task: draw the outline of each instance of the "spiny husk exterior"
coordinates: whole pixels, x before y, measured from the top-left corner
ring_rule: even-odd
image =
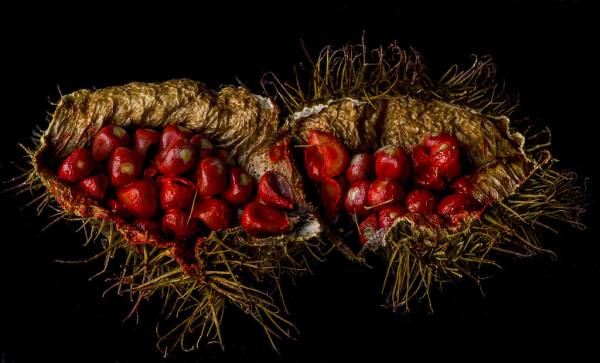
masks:
[[[135,83],[93,91],[81,90],[61,98],[46,131],[40,134],[35,149],[26,149],[32,170],[22,183],[23,187],[40,191],[42,195],[35,199],[45,204],[56,201],[57,218],[82,222],[88,241],[99,239],[104,250],[96,256],[105,256],[105,271],[109,263],[121,250],[123,257],[113,286],[131,295],[136,311],[141,301],[156,295],[164,300],[168,329],[160,331],[159,348],[166,353],[176,345],[186,350],[197,347],[202,339],[215,340],[222,345],[222,337],[219,327],[226,305],[235,305],[256,320],[263,328],[274,347],[273,337],[291,336],[294,330],[293,324],[284,318],[286,312],[282,306],[279,279],[306,271],[310,260],[322,256],[324,245],[320,239],[321,227],[315,216],[314,207],[307,202],[302,189],[302,180],[287,152],[278,162],[267,161],[271,146],[286,144],[286,139],[277,139],[278,110],[268,99],[252,94],[243,87],[225,87],[218,93],[206,89],[201,83],[183,79],[154,84]],[[212,233],[199,244],[184,251],[175,243],[141,232],[77,190],[59,181],[53,170],[58,162],[78,147],[89,146],[99,129],[106,124],[140,127],[161,128],[169,124],[177,124],[206,135],[220,146],[228,149],[239,165],[257,179],[267,170],[274,170],[285,176],[293,186],[300,221],[290,233],[280,236],[257,238],[249,236],[239,227]]]
[[[507,95],[495,79],[495,66],[489,57],[475,58],[471,67],[464,70],[454,65],[437,82],[431,79],[419,54],[413,50],[403,50],[395,44],[370,51],[364,43],[347,46],[337,49],[325,47],[315,61],[309,57],[310,68],[306,74],[296,73],[295,82],[283,82],[273,74],[267,74],[263,80],[263,87],[266,93],[278,98],[289,112],[284,129],[299,143],[305,144],[308,130],[315,129],[328,132],[340,138],[351,152],[371,151],[388,144],[397,144],[408,150],[421,142],[426,134],[448,132],[454,135],[464,147],[462,151],[476,170],[474,195],[487,209],[474,213],[460,226],[452,229],[440,228],[409,214],[397,221],[388,232],[376,234],[358,255],[352,252],[339,234],[326,226],[326,233],[349,258],[364,262],[363,255],[368,249],[375,250],[389,262],[382,289],[392,309],[407,308],[414,297],[425,297],[431,309],[430,287],[467,276],[479,281],[480,268],[484,265],[496,265],[498,253],[528,257],[543,250],[537,237],[541,229],[554,230],[551,224],[559,220],[583,229],[580,219],[585,191],[573,173],[559,170],[549,151],[550,135],[548,129],[535,133],[525,120],[510,121],[517,106],[515,99]],[[512,124],[522,126],[518,131]]]

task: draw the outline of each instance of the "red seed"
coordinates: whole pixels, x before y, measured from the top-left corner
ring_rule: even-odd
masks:
[[[160,204],[163,210],[176,209],[184,209],[188,207],[192,204],[196,188],[195,184],[189,180],[181,177],[173,176],[162,176],[157,179],[160,191],[159,194]]]
[[[356,214],[360,216],[365,216],[368,212],[366,208],[368,204],[368,192],[370,181],[366,180],[360,180],[351,184],[346,193],[344,202],[346,211],[351,214]]]
[[[458,141],[452,136],[446,133],[443,133],[436,136],[429,136],[425,138],[425,145],[430,148],[431,164],[436,169],[438,174],[447,178],[447,179],[451,179],[459,175],[462,169],[461,165]]]
[[[209,157],[204,159],[198,164],[197,173],[197,188],[199,196],[212,196],[221,193],[227,186],[228,173],[222,161],[215,157]]]
[[[125,147],[117,147],[111,155],[108,161],[108,172],[112,186],[120,187],[132,182],[138,178],[142,171],[143,160],[141,155],[130,149]]]
[[[158,176],[159,173],[157,169],[153,167],[149,167],[145,169],[143,173],[143,178],[145,179],[154,180],[155,177]]]
[[[263,234],[281,234],[290,231],[293,226],[287,215],[283,212],[277,209],[263,205],[255,201],[246,205],[242,214],[241,223],[243,229],[248,233],[252,235]]]
[[[451,226],[455,226],[461,223],[468,215],[467,211],[469,206],[469,201],[467,196],[463,194],[459,194],[455,193],[457,194],[452,194],[445,197],[440,201],[437,208],[437,212],[448,221]]]
[[[369,187],[367,195],[369,206],[375,206],[374,210],[380,210],[384,205],[400,203],[404,197],[404,190],[398,182],[390,178],[379,178],[372,182]]]
[[[203,222],[210,230],[221,230],[226,229],[230,225],[232,214],[231,208],[225,201],[211,197],[205,197],[199,199],[193,210],[193,216]]]
[[[344,172],[349,161],[349,156],[345,147],[338,138],[332,135],[327,133],[315,130],[311,130],[308,134],[308,144],[314,146],[305,148],[305,163],[307,167],[307,171],[310,178],[314,180],[321,180],[327,177],[334,177]]]
[[[444,178],[441,177],[437,172],[437,168],[435,168],[430,165],[422,165],[413,169],[413,180],[416,185],[422,188],[438,191],[444,190],[445,186]]]
[[[404,150],[397,146],[393,145],[387,145],[377,150],[374,155],[374,163],[375,173],[378,178],[382,178],[389,177],[403,183],[408,179],[410,172],[410,159]]]
[[[359,238],[361,245],[365,245],[375,234],[379,227],[378,219],[376,213],[372,213],[364,220],[359,224]]]
[[[192,131],[185,127],[177,125],[169,124],[171,125],[166,126],[163,131],[161,136],[160,145],[160,150],[164,150],[174,141],[180,139],[189,140],[192,136]]]
[[[234,205],[240,205],[247,201],[251,196],[254,191],[255,184],[254,179],[240,168],[231,168],[229,171],[229,181],[225,190],[221,193],[221,197],[231,204]]]
[[[451,189],[456,193],[467,195],[472,195],[473,193],[473,184],[470,176],[461,176],[454,181],[451,186]]]
[[[137,180],[125,186],[121,187],[116,190],[116,194],[119,201],[131,214],[138,218],[150,218],[156,214],[158,207],[158,194],[154,185],[150,180]]]
[[[155,221],[147,219],[136,219],[133,223],[133,225],[141,231],[155,234],[159,234],[161,231],[161,227],[159,223]]]
[[[199,161],[214,154],[215,148],[211,141],[203,135],[197,134],[190,139],[190,143],[196,147],[198,158]]]
[[[68,156],[61,163],[58,170],[58,177],[61,181],[73,183],[80,181],[90,175],[92,171],[92,156],[88,150],[81,148],[77,148]]]
[[[286,178],[277,172],[272,171],[268,171],[260,178],[258,189],[259,199],[265,204],[273,207],[285,209],[293,209],[294,205],[294,197],[292,189]]]
[[[366,153],[361,153],[353,155],[353,156],[346,171],[346,178],[349,183],[362,179],[368,179],[372,176],[373,162],[372,156]]]
[[[99,174],[97,175],[91,176],[84,179],[79,182],[78,187],[81,190],[87,195],[96,200],[101,201],[104,199],[108,186],[109,181],[107,176],[103,174]]]
[[[173,239],[177,241],[182,241],[187,240],[194,236],[198,231],[199,229],[195,219],[189,217],[189,213],[178,209],[173,209],[166,211],[162,218],[162,231],[169,239]]]
[[[92,146],[92,156],[95,161],[101,161],[107,158],[118,146],[128,146],[129,142],[129,136],[126,130],[117,125],[107,125],[100,129],[100,130],[95,137]]]
[[[113,214],[115,214],[122,217],[129,217],[130,215],[129,211],[124,207],[122,203],[117,200],[113,199],[108,199],[106,202],[107,207],[109,211]]]
[[[405,199],[405,205],[407,210],[411,213],[418,213],[422,214],[429,213],[435,211],[436,205],[436,200],[434,196],[428,191],[423,189],[415,189],[408,193]]]
[[[145,128],[141,128],[136,130],[134,136],[134,150],[139,153],[145,157],[149,149],[154,146],[159,144],[161,137],[161,133],[155,130]]]
[[[156,159],[157,167],[160,172],[165,175],[180,175],[192,169],[196,163],[196,149],[185,139],[180,138],[172,141],[168,146],[160,151]]]
[[[223,149],[219,148],[215,150],[215,157],[222,161],[224,165],[228,166],[229,167],[234,167],[236,166],[236,162],[232,155],[227,151]]]
[[[396,220],[406,214],[407,212],[405,208],[399,205],[389,205],[391,206],[386,206],[381,209],[378,214],[378,220],[380,228],[388,229]]]
[[[342,209],[344,205],[344,189],[337,179],[327,178],[321,182],[321,200],[325,210],[326,215],[331,218],[334,218]]]

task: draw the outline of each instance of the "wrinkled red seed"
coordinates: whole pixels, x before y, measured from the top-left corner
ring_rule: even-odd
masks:
[[[192,131],[182,126],[172,124],[165,127],[162,133],[160,141],[160,150],[164,150],[166,148],[174,141],[180,139],[189,140],[192,136]]]
[[[346,211],[351,214],[356,214],[360,216],[365,216],[368,212],[366,208],[368,204],[368,192],[370,181],[366,180],[360,180],[351,184],[346,193],[344,202]]]
[[[73,183],[80,181],[90,175],[92,171],[92,156],[88,150],[81,148],[77,148],[61,162],[58,172],[58,177],[61,181]]]
[[[383,206],[402,202],[404,195],[404,190],[398,182],[390,178],[379,178],[371,183],[368,190],[368,200],[369,206],[376,206],[373,210],[380,210]]]
[[[222,161],[215,157],[209,157],[204,159],[198,164],[197,173],[197,188],[199,196],[212,196],[221,193],[227,186],[228,173]]]
[[[399,205],[389,205],[391,206],[386,206],[381,209],[378,214],[378,220],[380,228],[388,229],[396,220],[406,214],[407,212],[405,208]]]
[[[321,200],[325,210],[326,215],[330,217],[335,217],[342,209],[344,205],[344,189],[340,183],[336,179],[330,178],[326,178],[321,184]]]
[[[129,136],[126,130],[119,126],[115,125],[108,125],[103,127],[102,127],[95,137],[92,146],[92,156],[95,161],[101,161],[107,158],[118,146],[128,146],[129,142]]]
[[[155,130],[143,128],[136,130],[134,136],[134,150],[139,153],[145,157],[149,149],[154,146],[158,146],[161,138],[161,133]]]
[[[410,174],[410,161],[409,157],[403,149],[398,146],[392,145],[387,145],[377,150],[374,155],[374,163],[375,173],[378,178],[382,178],[389,177],[403,183],[407,180]]]
[[[134,226],[141,231],[156,234],[160,234],[161,232],[161,227],[159,223],[155,221],[147,219],[141,219],[137,218],[133,223]]]
[[[436,173],[448,180],[453,178],[459,175],[462,169],[458,142],[456,138],[446,133],[442,133],[434,136],[427,135],[424,139],[424,144],[429,150],[431,165],[436,169]]]
[[[180,175],[192,169],[196,163],[196,150],[186,139],[175,139],[167,147],[160,151],[156,158],[157,167],[160,172],[165,175]]]
[[[148,180],[137,180],[125,186],[121,187],[116,190],[116,194],[119,201],[131,214],[138,218],[150,218],[156,214],[158,207],[158,194],[156,188],[152,182]]]
[[[377,215],[376,213],[372,213],[364,220],[359,224],[359,238],[361,245],[365,245],[375,234],[379,227]]]
[[[197,233],[199,229],[195,219],[194,218],[190,218],[189,213],[178,209],[172,209],[167,211],[166,211],[162,218],[161,224],[163,233],[169,238],[171,238],[177,241],[181,241],[189,239]]]
[[[199,199],[194,208],[193,215],[196,218],[200,220],[211,230],[221,230],[226,229],[230,225],[232,214],[231,208],[225,201],[212,197],[205,197]]]
[[[445,197],[440,201],[437,207],[437,211],[440,215],[449,216],[455,214],[464,212],[467,208],[467,199],[465,195],[456,193],[457,194],[452,194]]]
[[[159,193],[160,205],[164,210],[175,209],[184,209],[188,207],[192,204],[196,188],[194,183],[185,178],[174,176],[162,176],[157,179],[160,191]]]
[[[419,213],[421,214],[434,212],[437,204],[435,197],[429,191],[422,189],[414,189],[406,195],[405,202],[406,209],[411,213]]]
[[[244,203],[250,198],[254,191],[255,183],[252,177],[240,168],[231,168],[229,171],[229,181],[225,190],[221,193],[221,197],[232,205],[239,205]]]
[[[277,209],[267,206],[255,201],[256,202],[250,202],[244,209],[241,220],[242,228],[249,234],[254,235],[267,233],[268,234],[279,234],[287,232],[291,230],[293,226],[287,215],[283,212]]]
[[[271,171],[267,171],[262,176],[259,182],[258,191],[260,199],[264,204],[283,209],[292,209],[294,206],[294,197],[292,189],[286,178],[277,172]]]
[[[91,176],[84,179],[79,182],[78,187],[81,190],[87,195],[96,200],[102,201],[105,197],[109,182],[107,176],[103,174],[99,174],[97,175]]]
[[[108,172],[111,184],[116,187],[123,186],[132,182],[138,178],[142,171],[143,160],[141,155],[130,149],[125,147],[117,147],[110,156],[108,163]]]
[[[198,158],[199,161],[214,154],[215,148],[211,141],[203,135],[197,134],[190,139],[190,143],[196,147]]]
[[[370,154],[364,153],[360,153],[352,156],[348,167],[345,174],[347,179],[350,184],[358,180],[370,178],[372,174],[373,164],[373,160]]]

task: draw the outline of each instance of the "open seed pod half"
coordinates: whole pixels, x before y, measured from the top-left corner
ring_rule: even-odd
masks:
[[[314,198],[321,201],[322,211],[333,210],[336,215],[327,217],[326,234],[351,259],[364,262],[369,250],[381,255],[387,262],[382,289],[390,307],[407,309],[412,298],[424,298],[431,309],[430,287],[467,276],[479,281],[485,266],[497,266],[497,258],[503,254],[527,257],[545,250],[538,239],[541,230],[555,231],[555,222],[565,222],[577,228],[583,228],[580,219],[585,192],[572,172],[560,170],[549,152],[550,132],[545,128],[538,133],[528,120],[511,118],[517,106],[495,82],[495,67],[489,58],[476,58],[470,68],[462,70],[455,66],[437,81],[431,79],[417,52],[403,50],[393,43],[388,49],[368,50],[363,43],[335,49],[327,46],[316,59],[308,59],[312,67],[307,74],[297,74],[295,83],[288,83],[269,73],[262,82],[265,91],[280,100],[289,113],[284,129],[305,150],[303,163],[307,178],[313,180]],[[340,191],[345,198],[345,207],[332,208]]]
[[[116,260],[117,277],[111,287],[121,294],[128,294],[134,302],[133,315],[141,301],[154,297],[164,301],[165,308],[157,329],[159,333],[158,347],[165,352],[178,345],[183,349],[195,348],[202,339],[217,340],[222,346],[222,336],[219,327],[226,306],[236,306],[258,322],[272,343],[274,337],[289,335],[294,329],[292,323],[286,320],[279,280],[285,275],[293,275],[305,271],[311,256],[319,256],[321,227],[302,191],[301,179],[289,152],[287,139],[277,139],[278,110],[270,100],[250,93],[245,87],[224,87],[218,92],[208,90],[199,82],[182,79],[155,84],[135,83],[93,91],[82,90],[63,96],[58,103],[46,130],[40,133],[36,149],[27,149],[32,168],[22,186],[42,192],[36,200],[40,203],[40,209],[49,204],[57,211],[56,218],[82,222],[88,241],[97,240],[103,249],[95,258],[105,257],[105,271],[112,260]],[[284,197],[292,201],[285,212],[278,213],[288,224],[272,233],[248,232],[237,222],[225,228],[205,229],[180,240],[134,225],[131,219],[112,211],[104,204],[90,197],[74,186],[64,182],[56,172],[60,162],[79,148],[93,147],[94,159],[99,153],[92,144],[102,128],[108,125],[120,126],[115,135],[123,134],[122,130],[153,129],[159,132],[169,125],[178,125],[174,132],[196,133],[208,138],[217,146],[229,152],[230,157],[224,163],[234,162],[252,177],[256,185],[268,171],[276,176],[272,182],[276,187],[285,184]],[[192,207],[187,209],[188,224],[202,199],[195,195]],[[198,178],[197,194],[201,193],[199,172],[192,178]],[[158,168],[168,169],[166,160]],[[186,150],[183,160],[187,161],[190,155]],[[256,216],[250,215],[250,224]]]

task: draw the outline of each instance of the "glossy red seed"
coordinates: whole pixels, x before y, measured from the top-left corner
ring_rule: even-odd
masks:
[[[108,174],[112,185],[116,187],[120,187],[130,183],[137,179],[141,175],[142,169],[143,159],[141,155],[130,149],[125,147],[117,147],[111,155],[108,161]]]
[[[164,175],[180,175],[192,169],[196,163],[196,149],[186,140],[181,138],[172,141],[168,146],[160,151],[156,158],[157,169]]]
[[[266,205],[283,209],[293,209],[294,205],[294,197],[292,189],[286,178],[282,175],[273,171],[267,171],[262,176],[259,182],[258,189],[258,194],[261,201]]]
[[[166,148],[174,141],[180,139],[189,140],[192,136],[192,131],[185,127],[177,125],[170,124],[164,128],[161,136],[160,143],[160,150],[164,150]]]
[[[367,195],[368,199],[368,203],[375,211],[380,210],[383,206],[402,202],[404,195],[404,190],[398,182],[390,178],[378,178],[370,184]]]
[[[199,196],[213,196],[222,192],[227,187],[228,175],[227,171],[222,161],[215,157],[209,157],[204,159],[198,164],[197,173],[197,188]]]
[[[103,174],[99,174],[97,175],[91,176],[84,179],[79,182],[78,187],[81,190],[87,195],[96,200],[101,201],[104,199],[108,187],[109,181],[107,176]]]
[[[182,241],[190,239],[197,233],[199,229],[195,219],[194,218],[190,218],[189,213],[178,209],[172,209],[167,211],[166,211],[162,218],[161,224],[163,233],[170,239],[173,239],[177,241]]]
[[[107,125],[100,129],[100,130],[95,137],[92,146],[92,156],[95,161],[101,161],[107,158],[118,146],[128,146],[129,142],[129,136],[126,130],[117,125]]]
[[[147,219],[136,219],[133,223],[134,226],[141,231],[150,233],[157,234],[161,233],[161,227],[159,223],[155,221]]]
[[[58,178],[62,181],[72,183],[78,182],[91,174],[92,170],[92,156],[88,150],[81,148],[77,148],[61,162],[58,171]]]
[[[379,227],[378,219],[376,213],[372,213],[359,224],[359,238],[361,245],[365,245],[375,234]]]
[[[344,203],[346,211],[351,214],[356,214],[362,216],[366,215],[368,212],[366,208],[368,205],[368,192],[370,181],[366,180],[359,180],[351,184],[346,193]]]
[[[377,150],[374,155],[374,163],[375,173],[378,178],[382,178],[389,177],[403,183],[407,180],[410,174],[410,161],[409,157],[403,149],[398,146],[392,145],[387,145]]]
[[[347,150],[341,141],[331,134],[315,130],[311,130],[308,134],[308,144],[313,146],[305,148],[305,163],[307,166],[307,170],[309,177],[314,180],[321,180],[327,177],[334,177],[343,173],[347,166],[349,161],[349,155]]]
[[[242,214],[241,223],[243,229],[248,233],[252,235],[267,234],[281,234],[289,231],[292,229],[293,225],[287,215],[278,209],[263,205],[261,203],[254,201],[246,205]]]
[[[233,205],[238,205],[242,204],[248,200],[254,192],[255,184],[254,179],[240,168],[231,168],[229,171],[229,181],[227,186],[220,196],[229,203]]]
[[[155,215],[158,209],[158,194],[156,188],[152,182],[148,180],[137,180],[125,186],[121,187],[116,190],[116,195],[119,201],[131,214],[138,218],[150,218]]]
[[[143,175],[142,175],[144,179],[154,180],[158,175],[159,173],[157,169],[153,167],[149,167],[144,170]]]
[[[389,205],[391,206],[386,206],[381,209],[378,214],[378,220],[380,228],[388,229],[396,220],[406,214],[407,212],[405,208],[399,205]]]
[[[444,178],[437,173],[437,169],[429,165],[422,165],[413,169],[413,181],[417,187],[438,191],[442,191],[445,187],[445,183]]]
[[[141,128],[136,130],[134,136],[134,150],[142,155],[146,157],[148,151],[151,147],[158,146],[161,138],[161,133],[155,130],[145,128]]]
[[[195,146],[196,150],[197,150],[198,160],[201,160],[214,154],[215,148],[211,141],[203,135],[197,134],[190,139],[190,143]]]
[[[437,207],[437,212],[441,215],[448,216],[466,211],[468,203],[466,196],[462,194],[455,193],[447,196],[442,199],[439,203]]]
[[[321,186],[320,193],[321,199],[326,215],[331,218],[335,218],[344,206],[344,190],[343,186],[339,183],[337,179],[327,178],[321,182]]]
[[[435,197],[429,191],[422,189],[414,189],[406,195],[405,202],[406,209],[411,213],[418,213],[422,214],[434,212],[437,204]]]
[[[212,197],[205,197],[199,199],[195,205],[193,212],[193,216],[203,222],[210,230],[221,230],[226,229],[230,225],[232,214],[231,208],[225,201]]]
[[[373,160],[372,156],[366,153],[361,153],[353,155],[352,159],[351,159],[345,174],[346,178],[350,184],[358,180],[365,179],[369,179],[372,174],[373,164]]]
[[[160,192],[159,195],[160,204],[163,210],[176,209],[185,209],[191,205],[196,191],[196,187],[194,183],[187,179],[175,176],[162,176],[157,179]]]
[[[448,179],[451,179],[459,175],[462,169],[458,142],[456,138],[446,133],[443,133],[436,136],[430,136],[425,138],[425,143],[430,149],[431,165],[436,168],[438,174]]]

